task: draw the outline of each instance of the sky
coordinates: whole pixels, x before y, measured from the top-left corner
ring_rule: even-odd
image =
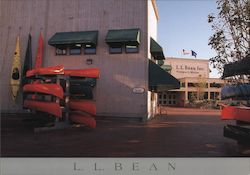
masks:
[[[208,59],[216,55],[215,53],[208,44],[209,37],[213,34],[210,24],[208,24],[207,19],[208,14],[212,13],[216,13],[217,8],[216,4],[216,0],[156,0],[159,14],[158,29],[158,34],[157,39],[159,44],[163,47],[164,53],[166,57],[195,58],[190,55],[182,55],[182,49],[195,51],[197,54],[197,59]],[[221,77],[215,69],[214,70],[210,64],[210,71],[211,69],[210,77]]]

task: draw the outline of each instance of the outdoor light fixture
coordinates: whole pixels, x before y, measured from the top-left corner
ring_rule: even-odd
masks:
[[[87,59],[86,62],[87,65],[89,65],[93,64],[93,60],[91,59]]]

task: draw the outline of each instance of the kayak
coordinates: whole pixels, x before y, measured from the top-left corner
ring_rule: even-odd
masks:
[[[58,84],[42,84],[38,83],[40,84],[27,84],[23,87],[23,91],[26,92],[35,92],[48,94],[53,95],[62,99],[63,99],[64,95],[64,93],[62,87]]]
[[[95,119],[87,115],[79,114],[71,114],[69,117],[72,122],[80,124],[83,124],[91,128],[96,128],[96,123]]]
[[[224,120],[237,120],[245,122],[250,122],[250,107],[233,106],[224,106],[221,112],[221,119]]]
[[[27,71],[26,76],[27,77],[31,77],[35,75],[55,75],[64,74],[64,66],[60,65],[56,66],[53,66],[41,68],[34,69]]]
[[[16,101],[17,93],[18,95],[19,88],[21,81],[21,70],[20,53],[20,37],[18,36],[17,38],[15,51],[14,54],[12,66],[11,71],[11,81],[10,79],[11,96],[13,101]]]
[[[23,67],[22,78],[22,85],[24,85],[29,82],[28,81],[26,78],[26,73],[27,71],[32,69],[32,56],[31,41],[31,35],[29,34],[27,47],[26,50],[25,58]]]
[[[67,70],[63,71],[65,72],[65,75],[79,77],[97,78],[99,78],[100,74],[100,73],[99,69],[95,68],[90,68],[92,69],[81,69],[71,70]]]
[[[59,104],[55,102],[35,101],[37,100],[25,100],[24,103],[24,107],[35,110],[44,112],[54,115],[56,117],[60,118],[62,115],[62,111]]]
[[[35,64],[34,68],[36,69],[42,67],[42,60],[44,47],[44,43],[42,33],[40,33],[38,47],[36,57]]]
[[[246,98],[250,96],[250,83],[246,83],[246,84],[229,85],[224,86],[221,91],[221,97],[222,99],[233,98],[237,98],[241,97],[242,98]]]
[[[95,101],[87,100],[70,100],[69,103],[69,108],[74,110],[78,110],[81,111],[86,112],[92,115],[96,115],[96,106],[94,102]]]

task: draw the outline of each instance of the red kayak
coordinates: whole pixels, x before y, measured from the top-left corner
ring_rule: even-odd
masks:
[[[66,70],[64,71],[65,75],[79,77],[95,78],[99,78],[100,74],[100,73],[99,69],[95,68],[90,68],[92,69],[82,69],[70,70]]]
[[[94,102],[90,100],[70,100],[69,103],[69,108],[75,110],[77,110],[89,113],[89,114],[96,115],[96,106]]]
[[[71,114],[70,116],[70,120],[75,123],[82,124],[83,124],[91,128],[96,128],[96,123],[95,119],[87,115],[79,114]]]
[[[48,102],[32,100],[25,100],[24,103],[24,107],[31,109],[48,113],[60,118],[62,115],[62,111],[58,103],[52,102]]]
[[[35,64],[34,68],[36,69],[42,67],[42,61],[44,46],[44,42],[43,38],[42,33],[40,33],[38,47],[36,57]]]
[[[62,87],[58,84],[27,84],[23,87],[23,91],[26,92],[35,92],[47,94],[53,95],[62,99],[63,99],[64,95],[64,93]]]
[[[250,122],[250,107],[231,106],[224,106],[221,113],[221,119],[224,120],[237,120],[245,122]]]
[[[55,66],[40,68],[34,69],[27,71],[26,76],[26,77],[30,77],[36,75],[53,75],[64,74],[64,66],[62,65],[57,65],[59,66]]]

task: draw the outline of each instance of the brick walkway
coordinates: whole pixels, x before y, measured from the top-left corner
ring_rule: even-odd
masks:
[[[30,122],[23,122],[19,116],[2,116],[1,129],[1,146],[2,156],[27,157],[118,157],[202,157],[247,156],[239,154],[237,150],[237,145],[235,141],[223,137],[223,126],[228,123],[234,123],[231,121],[221,121],[219,118],[219,111],[176,108],[164,108],[164,115],[155,118],[146,123],[142,123],[133,121],[128,122],[123,120],[98,120],[96,129],[91,131],[81,128],[72,128],[61,130],[37,133],[33,132]]]

